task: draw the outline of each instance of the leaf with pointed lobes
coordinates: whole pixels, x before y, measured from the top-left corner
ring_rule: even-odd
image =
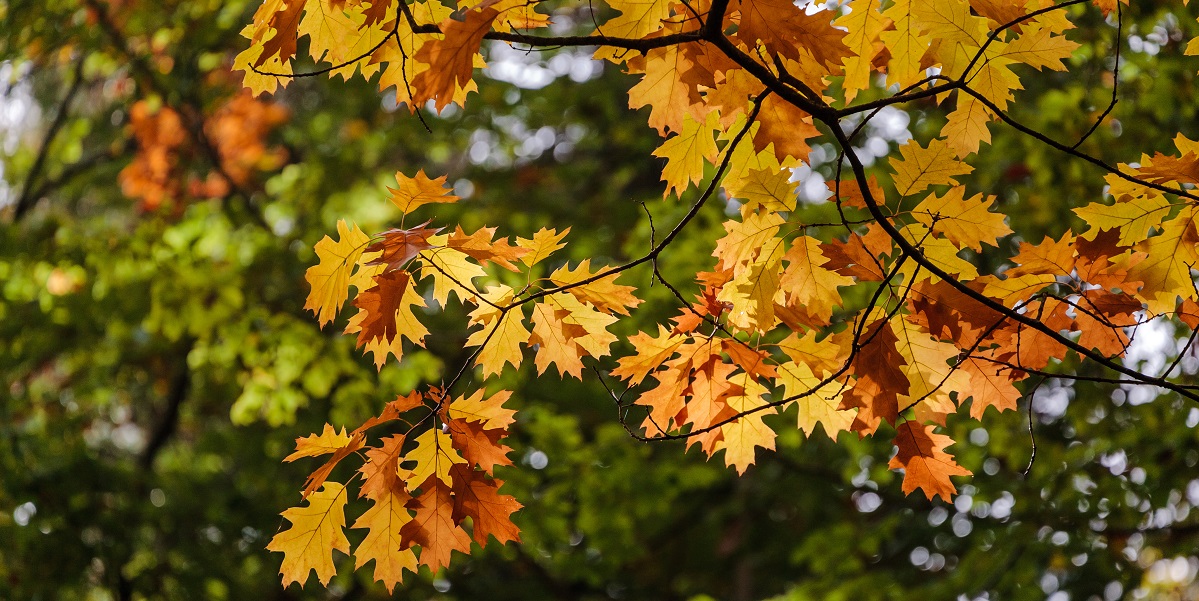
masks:
[[[357,519],[351,527],[356,529],[367,528],[368,532],[360,544],[354,549],[355,569],[359,569],[371,560],[375,561],[374,580],[384,583],[390,594],[398,583],[402,582],[404,569],[416,574],[418,568],[417,559],[412,549],[402,549],[402,527],[412,519],[405,504],[412,498],[399,486],[386,490],[383,494],[372,497],[373,505]]]
[[[788,406],[794,404],[798,406],[798,427],[809,437],[815,433],[817,424],[823,425],[824,432],[829,438],[836,440],[838,433],[849,430],[854,420],[855,411],[839,410],[842,397],[842,384],[837,381],[824,382],[825,378],[817,377],[807,363],[791,361],[783,364],[779,367],[780,375],[777,382],[782,385],[784,398],[795,398]]]
[[[339,237],[338,242],[326,236],[314,246],[319,260],[319,264],[306,269],[305,278],[311,287],[304,308],[315,312],[322,327],[333,320],[341,309],[348,296],[351,283],[350,276],[367,246],[369,239],[364,232],[355,225],[340,219],[337,225]]]
[[[531,239],[517,237],[517,243],[520,247],[528,249],[528,253],[520,257],[521,261],[530,267],[549,257],[552,253],[566,246],[561,240],[571,231],[569,227],[559,233],[555,230],[542,227]]]
[[[253,41],[255,45],[261,45],[263,49],[253,66],[261,68],[269,59],[277,57],[280,62],[285,63],[295,56],[299,22],[307,0],[268,0],[254,14],[254,23],[259,26]],[[273,36],[266,35],[271,29],[275,32]]]
[[[912,212],[915,219],[936,233],[943,234],[960,248],[970,248],[977,252],[981,252],[983,243],[993,246],[997,245],[999,239],[1014,232],[1005,223],[1004,214],[989,212],[994,202],[994,197],[984,197],[981,193],[966,199],[964,186],[955,186],[941,197],[931,194],[918,204]]]
[[[907,363],[896,347],[899,340],[886,319],[879,319],[865,328],[858,342],[861,346],[852,363],[853,373],[858,377],[855,385],[844,393],[840,409],[844,410],[856,408],[860,409],[851,428],[861,434],[872,433],[878,428],[881,418],[893,424],[898,420],[899,407],[898,395],[908,392],[910,385],[904,370]]]
[[[753,137],[754,150],[762,151],[772,144],[777,158],[782,161],[789,157],[806,161],[811,149],[805,140],[821,136],[820,131],[812,124],[813,119],[810,115],[774,94],[763,100],[757,121],[761,124]]]
[[[794,211],[796,207],[798,182],[791,181],[792,173],[789,169],[765,169],[752,169],[742,177],[733,181],[727,180],[725,189],[728,196],[745,200],[746,207],[755,210],[759,207],[773,213]]]
[[[473,525],[473,538],[481,546],[485,546],[489,537],[493,536],[501,544],[511,541],[520,542],[519,529],[511,520],[510,515],[523,507],[513,496],[498,494],[498,489],[503,485],[503,481],[489,478],[483,472],[472,469],[464,465],[458,465],[450,472],[453,479],[454,504],[452,517],[455,523],[461,524],[466,517],[471,517]]]
[[[334,550],[349,554],[350,550],[349,542],[344,533],[345,523],[344,507],[347,501],[347,495],[344,486],[335,482],[326,482],[321,490],[308,497],[308,506],[289,508],[281,515],[292,523],[291,528],[276,534],[266,548],[271,551],[285,553],[280,572],[284,587],[295,581],[303,587],[311,570],[315,572],[322,585],[326,585],[337,571],[332,559]]]
[[[332,456],[320,467],[307,477],[301,496],[306,499],[311,494],[322,486],[333,470],[342,459],[362,448],[365,440],[365,435],[356,432],[351,435],[348,443],[335,451]]]
[[[505,429],[515,422],[515,410],[502,407],[511,398],[512,392],[504,390],[498,391],[484,399],[484,391],[476,390],[472,395],[459,397],[442,410],[441,416],[443,420],[458,418],[468,421],[481,423],[485,429]]]
[[[389,346],[398,334],[418,344],[423,345],[423,337],[429,333],[417,320],[412,311],[412,306],[425,307],[424,300],[415,292],[409,272],[401,270],[394,270],[377,275],[374,279],[376,285],[362,292],[355,298],[354,305],[364,312],[364,317],[356,324],[359,329],[358,334],[357,347],[378,339]]]
[[[919,192],[932,185],[958,185],[956,176],[968,174],[973,171],[973,167],[958,159],[945,140],[937,139],[930,141],[927,147],[923,147],[914,139],[900,147],[901,158],[891,160],[891,165],[895,171],[893,181],[900,196],[908,196]],[[884,199],[874,198],[875,202],[881,205]]]
[[[469,347],[481,347],[474,362],[483,368],[484,378],[502,372],[506,363],[519,368],[523,359],[522,345],[529,345],[531,333],[524,323],[523,306],[516,306],[506,311],[499,307],[507,306],[513,299],[513,290],[505,285],[496,285],[488,288],[486,293],[481,295],[483,301],[470,315],[471,326],[482,325],[481,329],[472,332],[464,344]]]
[[[684,336],[672,333],[659,323],[657,336],[653,336],[640,332],[630,337],[628,341],[635,348],[636,354],[623,357],[618,360],[618,367],[610,373],[628,382],[631,387],[640,383],[647,375],[656,370],[668,359],[673,355],[686,339]]]
[[[949,476],[970,476],[972,472],[958,465],[952,456],[943,449],[955,443],[950,437],[932,432],[935,427],[922,425],[910,420],[898,425],[894,443],[898,448],[898,454],[888,463],[891,469],[903,468],[905,472],[902,487],[904,494],[910,494],[918,488],[922,489],[930,500],[935,496],[939,496],[947,502],[952,502],[952,495],[957,492]]]
[[[467,86],[472,80],[474,67],[483,37],[490,29],[499,12],[485,2],[477,9],[467,9],[461,21],[449,17],[439,24],[444,39],[426,41],[414,55],[415,61],[429,65],[428,69],[421,71],[412,79],[411,86],[414,98],[413,109],[433,99],[439,112],[453,101],[458,90]]]
[[[491,475],[496,465],[513,465],[507,455],[513,449],[499,442],[509,433],[502,429],[486,429],[478,422],[471,422],[464,419],[452,419],[446,422],[453,446],[463,455],[469,465],[477,466]]]
[[[735,468],[740,476],[755,462],[755,450],[758,446],[768,450],[775,450],[776,433],[762,421],[766,415],[777,413],[776,408],[760,409],[766,404],[761,396],[769,391],[753,377],[743,372],[732,377],[731,381],[740,388],[740,393],[727,396],[726,403],[733,412],[743,415],[720,427],[722,442],[718,444],[718,448],[725,448],[726,465]]]
[[[359,294],[354,303],[359,309],[348,321],[345,330],[346,335],[358,333],[357,347],[364,348],[364,353],[371,353],[377,369],[381,369],[386,362],[388,355],[394,355],[398,361],[403,358],[403,339],[407,339],[420,346],[424,346],[424,338],[429,332],[412,311],[412,307],[426,307],[425,301],[416,291],[406,271],[397,270],[379,274],[370,280],[377,283]]]
[[[740,5],[740,23],[736,34],[738,39],[750,48],[755,48],[758,40],[770,51],[797,61],[802,60],[807,53],[818,62],[832,68],[854,53],[842,42],[845,32],[832,25],[832,17],[838,15],[837,11],[821,10],[811,13],[788,0],[741,0]]]
[[[580,301],[572,295],[556,294],[533,306],[534,331],[530,341],[539,345],[536,361],[539,373],[544,373],[550,364],[555,364],[561,374],[581,378],[582,358],[586,356],[599,358],[607,355],[611,344],[618,338],[605,329],[617,321],[616,317],[600,312],[590,305]]]
[[[1014,384],[1017,380],[1017,372],[1005,366],[972,356],[963,360],[960,365],[960,369],[969,375],[971,395],[973,399],[970,411],[971,418],[981,420],[987,407],[994,407],[1000,412],[1016,409],[1018,400],[1023,396]],[[959,397],[964,396],[959,392]]]
[[[371,447],[366,449],[366,460],[358,470],[363,481],[359,491],[359,497],[365,497],[378,500],[382,498],[394,489],[403,487],[399,480],[398,470],[399,462],[405,440],[405,435],[398,434],[382,439],[382,447]]]
[[[511,262],[529,253],[529,249],[509,244],[507,238],[493,240],[497,227],[484,227],[469,235],[465,234],[460,225],[456,227],[455,231],[449,235],[447,245],[477,260],[483,265],[493,262],[510,271],[519,271],[518,267]]]
[[[842,206],[864,210],[868,208],[865,198],[865,194],[856,179],[845,179],[825,182],[829,189],[833,194],[831,201],[839,202]],[[871,174],[867,182],[867,190],[875,203],[882,204],[885,200],[885,194],[875,175]]]
[[[615,280],[621,273],[614,273],[591,282],[569,288],[568,292],[573,295],[581,302],[590,303],[597,309],[605,313],[616,313],[629,316],[629,311],[644,302],[631,294],[637,289],[632,286],[616,284]],[[568,269],[568,264],[564,264],[551,274],[550,279],[559,287],[578,283],[601,273],[602,269],[594,272],[590,271],[590,259],[584,259],[574,270]]]
[[[1138,170],[1150,182],[1161,184],[1173,182],[1181,184],[1199,184],[1199,155],[1195,152],[1188,152],[1179,158],[1157,153],[1150,159],[1143,157],[1141,166]]]
[[[575,341],[588,335],[587,331],[580,325],[570,320],[571,312],[556,308],[552,302],[534,303],[532,318],[534,326],[529,342],[537,346],[535,362],[539,375],[544,374],[551,364],[556,366],[561,376],[570,375],[580,380],[583,366],[582,358],[586,351]]]
[[[408,229],[390,229],[376,236],[382,239],[366,248],[367,252],[378,252],[383,253],[366,264],[371,265],[386,265],[388,270],[399,270],[424,250],[434,247],[429,241],[430,237],[440,232],[442,228],[425,228],[429,221],[422,224]]]
[[[702,124],[689,115],[684,116],[682,132],[666,140],[653,154],[667,161],[662,173],[662,180],[666,182],[667,186],[663,193],[664,198],[672,193],[681,197],[691,183],[697,185],[703,180],[705,163],[714,163],[718,155],[718,149],[713,134],[718,130],[717,111],[710,112]]]
[[[651,49],[643,57],[639,56],[628,60],[629,72],[644,72],[644,78],[629,90],[629,108],[638,109],[646,106],[650,108],[648,124],[664,137],[670,132],[682,132],[689,107],[700,102],[698,90],[685,81],[684,74],[691,69],[692,65],[686,53],[681,51],[677,45]]]
[[[343,427],[340,433],[331,425],[326,423],[320,435],[314,434],[296,439],[296,450],[285,458],[284,461],[291,462],[303,457],[313,457],[336,452],[341,449],[352,444],[355,437],[347,433],[346,429]]]
[[[404,524],[401,529],[402,548],[407,549],[415,545],[420,545],[419,565],[428,566],[435,575],[441,568],[449,565],[452,552],[457,551],[468,555],[470,551],[470,537],[453,519],[454,502],[450,484],[437,477],[431,476],[420,485],[421,495],[409,501],[405,507],[416,511],[416,515],[412,520]]]
[[[416,439],[417,446],[404,455],[401,463],[416,462],[411,471],[401,469],[401,476],[410,490],[419,483],[425,482],[429,477],[435,477],[449,485],[449,469],[455,464],[465,463],[465,461],[455,448],[450,435],[437,428],[429,428]]]
[[[445,174],[435,179],[429,178],[422,169],[414,177],[410,178],[397,170],[395,176],[398,188],[387,187],[391,195],[389,199],[403,214],[407,214],[426,204],[447,203],[456,203],[460,198],[452,194],[450,189],[445,188],[446,178]]]
[[[776,366],[766,362],[771,359],[769,353],[752,347],[739,340],[726,338],[721,340],[721,350],[728,355],[732,362],[752,377],[773,379],[778,376]]]
[[[827,265],[830,261],[824,254],[818,240],[809,236],[800,236],[793,242],[791,247],[782,258],[788,263],[781,277],[781,287],[786,293],[788,306],[801,305],[806,312],[816,317],[826,324],[831,317],[834,309],[843,303],[838,288],[855,284],[853,279],[830,270]]]
[[[419,391],[413,391],[407,395],[397,395],[396,399],[386,404],[382,412],[377,416],[368,419],[354,430],[353,434],[364,433],[368,430],[378,425],[399,419],[400,415],[410,410],[424,405],[424,397]]]

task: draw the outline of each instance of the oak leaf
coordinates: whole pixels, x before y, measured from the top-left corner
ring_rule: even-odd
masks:
[[[949,477],[972,475],[970,471],[958,465],[951,455],[943,450],[954,442],[949,436],[933,433],[933,426],[923,426],[911,421],[906,421],[896,426],[897,434],[894,443],[898,448],[898,454],[888,463],[891,469],[905,469],[902,490],[908,495],[918,488],[922,489],[930,500],[935,496],[939,496],[946,501],[951,501],[956,490]]]
[[[344,486],[335,482],[325,482],[321,490],[309,496],[307,506],[290,508],[281,514],[292,523],[292,527],[275,535],[267,546],[267,550],[285,553],[280,572],[284,586],[296,581],[303,586],[310,572],[314,570],[321,585],[326,585],[336,572],[333,560],[333,550],[349,554],[350,550],[349,542],[344,533],[345,523],[344,508],[347,501],[347,495]]]

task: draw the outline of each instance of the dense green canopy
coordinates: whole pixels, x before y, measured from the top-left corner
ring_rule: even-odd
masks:
[[[323,330],[302,309],[313,244],[345,216],[376,232],[393,218],[384,195],[395,171],[446,173],[464,201],[452,210],[464,226],[490,225],[526,235],[543,226],[572,227],[572,259],[634,257],[649,245],[650,221],[675,222],[687,207],[662,197],[658,166],[646,159],[660,140],[626,105],[631,78],[573,48],[528,55],[499,45],[466,108],[417,119],[367,82],[301,78],[263,104],[248,100],[230,69],[255,3],[241,0],[0,0],[0,522],[0,599],[357,599],[389,596],[367,573],[341,570],[331,586],[282,589],[277,574],[281,556],[264,550],[312,465],[280,463],[296,439],[330,424],[358,424],[398,394],[442,379],[465,360],[461,313],[430,318],[431,345],[377,371],[335,327]],[[1015,412],[989,415],[987,425],[951,417],[957,461],[976,472],[953,505],[901,494],[886,440],[787,435],[743,477],[678,443],[641,444],[628,436],[599,377],[539,379],[530,365],[505,378],[521,411],[510,442],[517,465],[496,473],[525,507],[516,517],[524,544],[487,547],[442,573],[409,578],[395,595],[401,598],[512,599],[830,599],[951,598],[1036,599],[1195,598],[1199,525],[1199,406],[1143,388],[1048,380]],[[1083,45],[1069,71],[1028,78],[1013,107],[1021,121],[1063,139],[1078,139],[1111,100],[1114,45],[1122,44],[1118,105],[1089,143],[1091,151],[1110,162],[1135,161],[1141,149],[1167,149],[1175,131],[1195,133],[1194,60],[1183,60],[1180,30],[1195,30],[1152,1],[1125,6],[1120,30],[1091,6],[1074,7],[1085,23],[1070,37]],[[1069,210],[1101,194],[1097,170],[998,125],[971,182],[997,195],[1024,229],[1057,236],[1076,218]],[[661,269],[683,283],[711,264],[711,243],[726,215],[709,206]],[[885,148],[944,123],[944,111],[930,99],[884,115],[866,133]],[[623,328],[655,323],[676,309],[675,299],[643,270],[623,276],[642,283],[647,301]],[[1182,344],[1168,328],[1138,348],[1144,370],[1162,370]],[[831,176],[835,158],[828,152],[812,177]],[[1199,367],[1193,353],[1180,363],[1188,375]],[[831,206],[811,201],[812,220]],[[560,2],[562,10],[578,11],[588,3]]]

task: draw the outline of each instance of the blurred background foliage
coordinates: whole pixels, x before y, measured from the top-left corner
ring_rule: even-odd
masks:
[[[395,171],[447,173],[463,203],[438,212],[440,222],[500,226],[501,235],[529,235],[541,226],[571,227],[571,258],[615,261],[645,252],[651,227],[676,222],[688,201],[661,200],[654,132],[626,105],[630,78],[574,49],[527,53],[497,45],[468,107],[417,120],[369,82],[301,78],[274,97],[251,100],[230,71],[253,0],[0,0],[0,581],[2,599],[381,599],[389,596],[346,556],[331,587],[280,588],[279,558],[264,550],[312,466],[280,463],[296,438],[332,424],[357,424],[399,393],[440,380],[464,361],[462,311],[427,318],[430,345],[377,372],[334,327],[322,331],[302,309],[313,244],[342,217],[379,232],[395,217],[383,195]],[[515,516],[525,542],[457,557],[447,572],[410,577],[394,596],[406,599],[1043,599],[1198,599],[1199,409],[1153,390],[1047,381],[1017,412],[950,421],[957,459],[975,472],[953,505],[903,495],[887,464],[890,438],[831,440],[792,432],[743,477],[674,443],[637,444],[619,426],[611,398],[597,380],[537,379],[528,365],[504,378],[521,410],[511,440],[517,465],[498,474],[526,508]],[[1198,33],[1185,8],[1135,0],[1124,11],[1119,105],[1083,148],[1113,163],[1168,149],[1176,131],[1196,137],[1195,60],[1181,57],[1182,41]],[[995,126],[969,185],[998,196],[1017,230],[1058,237],[1073,223],[1071,209],[1103,193],[1099,172],[1003,127]],[[1080,50],[1067,73],[1027,74],[1013,116],[1060,140],[1077,140],[1110,101],[1116,22],[1089,5],[1072,8]],[[906,138],[936,133],[945,111],[930,101],[883,112],[864,132],[863,151],[882,157]],[[725,214],[708,208],[661,263],[675,284],[711,265],[710,251]],[[671,295],[640,270],[621,280],[641,286],[647,302],[623,328],[646,328],[677,310]],[[1157,371],[1177,354],[1182,334],[1166,326],[1129,359]],[[818,146],[802,176],[805,196],[818,199],[835,160],[831,146]],[[553,2],[557,30],[569,32],[586,17],[589,3]],[[814,221],[829,208],[815,200],[805,206]]]

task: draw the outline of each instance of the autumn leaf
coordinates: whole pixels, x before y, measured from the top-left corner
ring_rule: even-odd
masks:
[[[520,543],[519,530],[512,522],[510,515],[523,507],[514,497],[498,494],[498,489],[503,485],[503,481],[489,478],[482,472],[459,465],[452,470],[454,499],[452,519],[460,525],[465,518],[470,517],[473,525],[473,539],[481,546],[485,546],[489,537],[494,537],[501,545],[510,541]]]
[[[956,489],[950,480],[950,476],[968,476],[972,473],[961,466],[943,449],[954,443],[950,437],[934,433],[932,426],[922,426],[911,421],[905,421],[897,426],[897,435],[894,443],[898,448],[898,452],[888,465],[892,469],[905,469],[902,487],[905,494],[910,494],[918,488],[922,489],[930,500],[935,496],[939,496],[946,501],[951,501]]]
[[[309,496],[305,507],[295,507],[284,511],[282,516],[292,523],[292,527],[275,535],[267,546],[267,550],[285,553],[280,572],[284,586],[296,581],[303,586],[311,571],[315,571],[322,585],[326,585],[336,572],[333,560],[333,550],[349,554],[350,546],[344,532],[345,523],[344,508],[348,497],[343,485],[333,482],[325,482],[321,490]]]
[[[388,270],[396,270],[401,269],[421,252],[434,246],[430,241],[430,237],[438,233],[442,228],[424,228],[429,222],[408,229],[390,229],[376,236],[380,240],[367,247],[367,252],[380,254],[367,263],[371,265],[386,265]]]
[[[596,278],[604,269],[592,272],[590,268],[590,259],[584,259],[573,270],[564,265],[550,274],[550,281],[559,286],[570,286],[567,291],[583,303],[589,303],[601,312],[629,315],[629,310],[637,307],[643,302],[632,294],[636,289],[631,286],[616,284],[618,273]]]
[[[496,465],[513,465],[507,455],[512,449],[499,441],[507,436],[507,431],[502,429],[484,429],[482,424],[461,419],[451,419],[445,423],[454,448],[459,450],[469,465],[477,466],[490,475]]]
[[[434,99],[438,112],[454,101],[458,90],[463,89],[471,81],[476,57],[483,37],[491,28],[493,22],[500,14],[495,8],[485,7],[465,11],[462,21],[449,18],[441,22],[440,27],[444,39],[426,41],[415,54],[414,60],[430,66],[417,74],[410,83],[414,93],[414,104],[419,105]]]
[[[506,239],[494,240],[496,228],[481,228],[472,234],[468,235],[458,226],[449,236],[447,240],[448,247],[459,251],[479,261],[481,265],[485,265],[489,262],[493,262],[511,271],[520,271],[512,262],[519,259],[530,251],[526,248],[510,245]]]
[[[415,516],[401,527],[400,534],[404,549],[420,544],[419,564],[427,566],[436,574],[444,567],[449,565],[452,552],[470,553],[470,538],[453,518],[454,502],[447,472],[446,479],[431,476],[419,486],[423,493],[407,502],[406,507],[415,511]]]
[[[417,572],[417,558],[412,550],[403,548],[401,529],[412,519],[405,505],[411,498],[399,488],[390,488],[380,495],[373,496],[373,505],[357,519],[351,527],[356,529],[367,528],[368,533],[354,550],[355,570],[371,561],[375,561],[374,580],[384,583],[390,593],[403,579],[403,571]]]
[[[452,465],[466,463],[455,447],[449,434],[437,428],[427,430],[415,439],[416,447],[406,453],[400,463],[416,463],[410,470],[401,469],[401,477],[407,484],[410,490],[425,483],[429,478],[439,479],[449,486],[450,482],[449,471]]]
[[[422,168],[415,176],[410,178],[397,170],[395,176],[397,183],[397,188],[387,188],[391,195],[389,199],[403,214],[408,214],[427,204],[446,203],[454,203],[459,199],[444,187],[446,179],[444,175],[434,179],[429,178]]]
[[[335,241],[327,235],[317,243],[315,249],[320,263],[306,270],[305,277],[311,288],[304,308],[314,312],[322,326],[333,320],[341,309],[349,294],[350,276],[363,252],[367,247],[369,239],[356,225],[348,224],[344,221],[338,221],[339,240]]]
[[[530,267],[549,257],[552,253],[564,247],[562,240],[569,232],[569,227],[560,233],[554,229],[543,228],[535,233],[532,239],[517,238],[517,245],[530,251],[519,259]]]
[[[894,182],[900,196],[908,196],[919,192],[932,185],[958,185],[956,176],[964,175],[973,171],[973,167],[957,159],[945,140],[936,139],[929,142],[927,147],[921,146],[914,139],[900,147],[900,160],[891,160],[891,165],[895,171]]]

